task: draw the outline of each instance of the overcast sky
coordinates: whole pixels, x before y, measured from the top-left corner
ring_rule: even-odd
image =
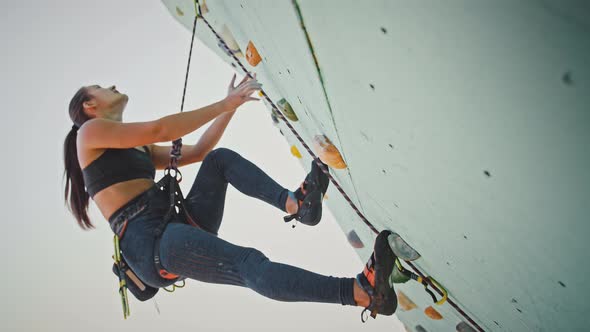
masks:
[[[131,317],[124,322],[117,290],[117,278],[111,273],[112,233],[91,202],[91,218],[97,226],[95,231],[83,232],[65,208],[63,198],[63,141],[71,125],[67,112],[68,101],[80,86],[90,84],[117,85],[118,90],[130,95],[123,121],[151,120],[179,111],[190,33],[174,20],[159,1],[4,1],[0,2],[1,67],[0,93],[3,108],[0,134],[4,147],[1,170],[4,184],[0,199],[4,215],[0,256],[2,263],[0,314],[0,331],[158,331],[182,328],[204,331],[315,331],[327,329],[342,331],[394,331],[399,322],[395,318],[381,317],[362,326],[359,316],[362,309],[337,305],[304,303],[282,303],[265,298],[249,289],[188,281],[186,288],[171,294],[160,292],[156,297],[161,313],[157,313],[152,301],[141,303],[131,297]],[[244,196],[231,187],[227,197],[225,215],[219,236],[236,244],[258,248],[272,260],[294,265],[327,275],[354,276],[363,265],[330,214],[326,213],[321,224],[315,228],[300,226],[293,230],[282,222],[283,213],[264,203]],[[296,188],[305,176],[304,169],[289,152],[289,147],[272,123],[263,103],[252,103],[238,110],[219,145],[233,149],[257,164],[280,183],[289,188]],[[197,41],[195,47],[185,109],[193,109],[223,99],[233,70]],[[198,170],[199,164],[184,168],[183,189],[188,190]],[[198,132],[185,137],[184,142],[191,145],[200,137]]]

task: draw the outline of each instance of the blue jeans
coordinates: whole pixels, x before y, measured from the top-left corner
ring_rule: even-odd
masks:
[[[226,192],[228,183],[246,195],[260,199],[284,211],[289,191],[278,184],[255,165],[233,151],[225,148],[219,148],[210,152],[203,161],[194,184],[186,197],[186,207],[202,228],[193,227],[176,220],[168,225],[163,233],[160,245],[160,255],[162,266],[171,273],[203,282],[233,285],[247,287],[269,298],[281,301],[299,301],[333,303],[345,305],[355,305],[353,294],[354,278],[341,278],[325,276],[292,266],[271,261],[261,252],[253,248],[237,246],[217,237],[223,214]],[[154,231],[168,208],[168,197],[155,186],[134,199],[116,212],[110,219],[114,218],[119,214],[131,211],[140,211],[130,219],[120,244],[123,255],[131,269],[147,284],[154,287],[168,287],[172,282],[159,276],[153,261]]]

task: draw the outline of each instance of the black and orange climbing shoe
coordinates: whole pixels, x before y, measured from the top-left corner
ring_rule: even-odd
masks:
[[[321,219],[322,213],[322,201],[329,184],[329,179],[316,162],[312,160],[311,166],[311,170],[307,175],[304,181],[294,193],[298,203],[298,209],[297,213],[283,217],[286,223],[294,219],[304,224],[311,226],[317,225]],[[322,164],[325,169],[329,171],[329,167],[318,159],[317,161]]]
[[[385,230],[380,232],[375,241],[373,253],[367,262],[363,271],[357,275],[356,279],[359,285],[370,296],[370,304],[361,312],[361,321],[366,322],[365,312],[369,311],[371,317],[376,318],[377,314],[386,315],[391,315],[397,310],[397,299],[395,291],[393,287],[389,282],[389,278],[394,268],[396,257],[389,244],[388,237],[392,231]]]

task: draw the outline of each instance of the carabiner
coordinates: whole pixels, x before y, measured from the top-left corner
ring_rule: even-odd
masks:
[[[184,279],[183,280],[181,285],[176,285],[176,283],[171,285],[172,287],[172,289],[171,290],[165,287],[163,287],[164,290],[171,293],[175,291],[177,288],[181,288],[185,287],[186,283]]]

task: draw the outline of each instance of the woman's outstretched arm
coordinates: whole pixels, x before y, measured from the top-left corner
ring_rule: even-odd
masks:
[[[201,126],[217,117],[216,123],[212,124],[213,130],[208,130],[206,141],[214,142],[213,146],[216,144],[232,116],[225,113],[233,113],[241,105],[246,102],[259,99],[249,96],[254,92],[260,89],[261,85],[255,78],[250,80],[246,75],[236,88],[234,85],[236,76],[234,75],[229,85],[227,97],[221,101],[210,106],[218,106],[221,110],[217,113],[211,113],[215,116],[208,118],[206,122],[201,124]],[[179,114],[171,115],[161,119],[167,121],[164,126],[174,133],[168,137],[170,142],[195,130],[185,131],[186,126],[179,117],[174,117]]]
[[[191,156],[192,156],[193,162],[198,162],[202,161],[209,152],[216,146],[224,132],[228,124],[235,113],[236,112],[227,112],[217,117],[210,127],[203,134],[198,141],[196,145],[192,146]]]
[[[210,127],[206,130],[197,143],[197,144],[187,149],[187,157],[184,163],[181,163],[181,167],[188,164],[202,161],[209,152],[216,146],[224,132],[229,122],[235,113],[236,109],[218,116]],[[241,85],[248,81],[248,76],[245,76],[242,81],[238,84],[238,88],[234,86],[236,77],[235,73],[228,87],[228,96],[232,95]],[[252,98],[250,99],[257,100],[256,98]]]
[[[217,145],[229,122],[235,113],[233,112],[228,112],[218,116],[211,126],[204,133],[199,140],[196,145],[185,144],[183,143],[181,150],[182,157],[178,162],[179,167],[202,161],[209,152]],[[171,145],[163,146],[153,144],[149,146],[152,161],[158,170],[166,168],[169,164],[170,158]]]
[[[199,140],[196,145],[191,145],[183,144],[181,151],[182,157],[179,161],[178,166],[183,166],[202,161],[209,152],[216,146],[224,132],[229,122],[235,113],[236,109],[232,110],[217,116],[214,121],[204,133]],[[159,146],[152,144],[150,148],[153,163],[157,169],[163,169],[168,166],[170,158],[169,153],[172,146]],[[228,97],[235,95],[237,91],[244,83],[248,82],[248,75],[242,80],[237,87],[234,87],[236,76],[235,73],[228,87]],[[248,97],[248,100],[259,100],[256,98]],[[254,84],[259,88],[260,84]]]

